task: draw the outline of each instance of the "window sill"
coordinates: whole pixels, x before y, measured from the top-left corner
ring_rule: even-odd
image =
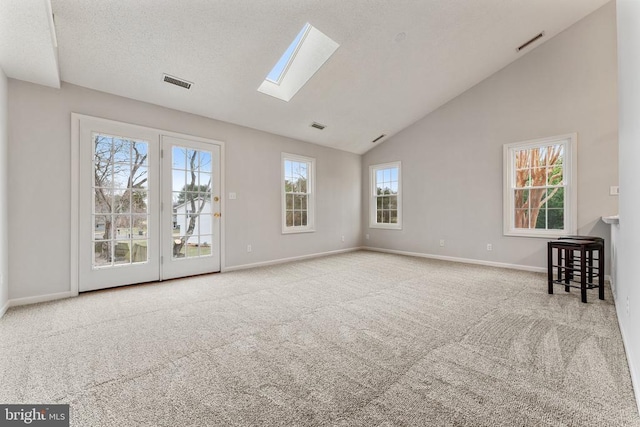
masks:
[[[315,231],[315,229],[311,228],[307,228],[303,229],[296,229],[290,230],[292,229],[282,230],[282,234],[284,235],[289,234],[310,233],[316,232]]]
[[[503,232],[504,236],[509,237],[524,237],[533,238],[552,239],[556,239],[563,236],[570,235],[574,235],[578,233],[564,230],[558,230],[551,233],[529,233],[513,231],[511,232]]]
[[[378,229],[398,230],[402,230],[402,226],[400,225],[393,225],[375,224],[371,224],[370,223],[369,228]]]

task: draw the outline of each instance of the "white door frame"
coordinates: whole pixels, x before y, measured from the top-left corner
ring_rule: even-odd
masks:
[[[84,118],[115,124],[124,124],[146,130],[156,131],[158,134],[216,145],[220,146],[220,210],[221,214],[220,223],[220,272],[226,268],[225,252],[225,213],[226,203],[225,196],[225,145],[224,141],[217,140],[149,127],[72,112],[71,117],[71,201],[70,212],[71,216],[70,289],[71,296],[79,296],[79,253],[80,243],[79,239],[80,195],[80,120]],[[164,191],[161,183],[160,194]]]

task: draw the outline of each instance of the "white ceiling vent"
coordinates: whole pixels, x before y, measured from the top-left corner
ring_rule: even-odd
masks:
[[[317,129],[321,130],[325,129],[326,126],[322,124],[315,122],[313,122],[310,126]]]
[[[190,89],[193,83],[167,74],[163,74],[163,81],[186,89]]]
[[[543,30],[542,32],[535,36],[518,47],[516,49],[517,52],[519,52],[526,48],[527,47],[541,38],[545,35],[545,32]]]

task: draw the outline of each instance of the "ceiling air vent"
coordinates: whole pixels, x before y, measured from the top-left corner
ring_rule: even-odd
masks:
[[[372,141],[372,143],[376,143],[377,142],[386,136],[386,134],[383,134],[379,136]]]
[[[315,122],[313,122],[310,126],[317,129],[321,130],[325,129],[326,126],[322,124]]]
[[[182,79],[165,74],[163,76],[163,81],[174,85],[182,87],[186,89],[190,89],[192,85],[192,83]]]
[[[545,35],[545,32],[543,31],[526,42],[520,46],[516,48],[516,51],[519,52],[521,51],[531,44],[535,42],[541,38]]]

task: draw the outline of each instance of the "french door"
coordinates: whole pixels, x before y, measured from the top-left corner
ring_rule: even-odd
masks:
[[[162,229],[164,230],[162,248],[162,278],[167,279],[190,275],[199,274],[220,270],[220,221],[221,217],[220,162],[220,146],[164,135],[162,141],[163,201]]]
[[[161,131],[112,121],[82,116],[79,121],[79,181],[78,284],[79,292],[212,272],[220,271],[220,230],[221,202],[220,145],[165,135]]]

